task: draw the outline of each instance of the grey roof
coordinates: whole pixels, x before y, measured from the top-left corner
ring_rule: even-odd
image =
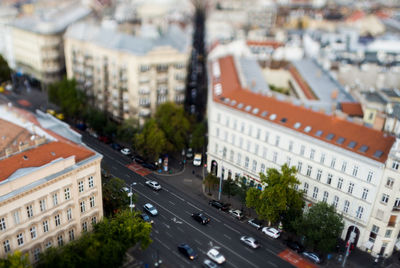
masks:
[[[242,86],[247,88],[256,93],[262,93],[266,94],[266,93],[270,92],[270,88],[265,80],[260,67],[256,60],[251,58],[245,58],[241,57],[240,59],[239,57],[240,70],[243,76],[244,81],[242,81]]]
[[[330,102],[332,101],[331,97],[333,92],[336,90],[338,91],[338,95],[336,100],[339,102],[353,102],[355,101],[351,95],[346,92],[336,79],[335,79],[319,65],[316,61],[312,59],[305,58],[300,60],[292,62],[302,77],[307,83],[311,88],[316,95],[318,99],[324,102]]]
[[[393,117],[398,118],[396,119],[400,120],[400,104],[394,104],[393,107],[393,111],[391,115]]]
[[[392,98],[399,98],[400,96],[400,90],[396,88],[392,89],[382,89],[381,91],[389,97]]]
[[[387,100],[386,100],[377,92],[361,92],[369,102],[373,102],[385,105],[386,103],[387,105]]]
[[[153,48],[161,46],[170,46],[183,53],[187,51],[190,45],[190,33],[185,32],[175,25],[170,26],[164,34],[161,34],[156,38],[137,36],[130,35],[114,31],[114,30],[104,28],[88,23],[81,22],[72,25],[68,28],[65,34],[65,37],[93,43],[103,47],[115,50],[126,51],[135,54],[142,55],[152,50]]]

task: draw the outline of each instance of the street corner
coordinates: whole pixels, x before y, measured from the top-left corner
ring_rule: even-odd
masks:
[[[278,254],[279,257],[295,266],[299,268],[315,268],[320,267],[310,262],[304,258],[299,255],[288,249],[286,249]]]
[[[136,163],[133,163],[126,165],[126,167],[138,174],[142,176],[145,176],[151,174],[152,172],[147,169]]]

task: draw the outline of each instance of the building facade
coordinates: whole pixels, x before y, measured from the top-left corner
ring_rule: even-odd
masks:
[[[396,200],[396,193],[386,193],[387,178],[400,178],[399,169],[392,169],[392,157],[395,153],[395,137],[335,116],[312,110],[291,102],[254,92],[242,86],[237,61],[232,55],[221,58],[210,61],[210,75],[208,111],[209,121],[208,165],[209,171],[223,178],[245,178],[246,183],[261,189],[265,186],[260,181],[260,173],[265,173],[268,168],[279,168],[285,163],[298,169],[297,177],[300,182],[298,189],[303,190],[307,207],[317,202],[326,202],[333,205],[339,214],[343,215],[345,226],[341,237],[347,241],[353,231],[355,235],[355,245],[364,250],[370,250],[372,254],[391,254],[396,243],[400,228],[398,219],[392,216],[394,207],[390,205]],[[369,236],[374,225],[380,228],[379,238]],[[379,206],[384,193],[387,204]],[[376,218],[378,209],[380,217]]]
[[[32,263],[36,262],[43,251],[52,246],[60,246],[77,238],[103,217],[100,163],[102,156],[81,144],[76,143],[48,129],[41,127],[42,124],[51,124],[55,128],[61,129],[66,126],[49,115],[44,114],[39,118],[35,118],[31,115],[25,116],[21,110],[14,111],[2,106],[0,123],[1,129],[8,130],[3,133],[5,138],[1,141],[0,176],[0,258],[4,258],[9,254],[17,250],[28,254]],[[19,146],[15,146],[12,141],[18,139]],[[77,137],[72,131],[69,135]]]

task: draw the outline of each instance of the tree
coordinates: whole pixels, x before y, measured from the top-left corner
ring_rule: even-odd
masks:
[[[202,122],[194,125],[192,135],[191,144],[190,142],[190,147],[194,149],[194,150],[198,150],[202,149],[205,143],[206,125],[206,124]]]
[[[122,124],[118,127],[117,132],[117,136],[119,140],[129,143],[132,143],[134,139],[135,134],[137,134],[139,130],[139,122],[138,120],[134,118],[129,118],[131,119],[124,120]]]
[[[207,188],[208,186],[209,193],[211,196],[211,188],[213,188],[217,185],[219,184],[219,180],[218,177],[217,177],[211,173],[208,173],[203,182],[204,183]]]
[[[223,181],[222,189],[222,193],[228,196],[228,199],[230,199],[230,197],[235,195],[236,191],[235,191],[237,186],[236,185],[236,184],[229,176],[228,179]]]
[[[141,132],[135,135],[134,146],[139,153],[144,157],[153,161],[157,160],[161,153],[165,152],[167,144],[167,141],[164,132],[158,127],[157,122],[153,119],[149,119],[145,124]]]
[[[335,246],[337,242],[337,238],[340,237],[344,227],[343,219],[341,215],[337,214],[333,205],[329,205],[325,202],[319,202],[311,207],[303,216],[297,219],[293,225],[298,235],[302,235],[305,236],[307,245],[316,249],[324,253],[331,251]]]
[[[112,215],[116,212],[123,209],[128,207],[130,200],[126,192],[121,189],[126,185],[122,179],[115,177],[108,180],[103,180],[102,187],[103,202],[104,214],[107,215]]]
[[[29,258],[27,253],[23,254],[19,251],[17,250],[12,254],[8,254],[7,258],[5,259],[0,259],[0,268],[28,268],[32,267],[32,266],[29,261]]]
[[[235,179],[235,184],[234,195],[237,196],[240,201],[242,205],[242,211],[245,206],[246,202],[246,196],[249,189],[251,189],[251,187],[245,183],[245,178],[243,177],[240,181],[236,180]]]
[[[168,141],[167,147],[168,151],[181,151],[185,147],[187,143],[187,139],[190,128],[190,124],[189,120],[186,115],[183,108],[176,105],[176,104],[169,102],[163,104],[158,107],[155,115],[155,119],[160,129],[164,132],[166,140]]]
[[[2,55],[0,55],[0,82],[2,82],[9,81],[11,78],[11,69],[10,69],[8,64],[6,60],[4,59]]]
[[[304,202],[302,198],[302,192],[297,191],[294,187],[300,183],[295,176],[297,170],[293,167],[289,168],[286,164],[281,167],[281,173],[276,169],[272,168],[268,170],[266,175],[260,173],[261,182],[267,186],[257,196],[257,192],[253,190],[249,192],[249,202],[246,201],[247,206],[254,208],[261,219],[269,220],[270,222],[275,223],[284,219],[287,215],[289,210],[300,210],[304,207]],[[260,200],[255,201],[256,197]]]
[[[103,133],[103,129],[104,127],[107,123],[107,117],[105,113],[97,109],[91,107],[87,109],[85,114],[84,115],[85,119],[90,127],[94,129],[95,131],[99,133]]]

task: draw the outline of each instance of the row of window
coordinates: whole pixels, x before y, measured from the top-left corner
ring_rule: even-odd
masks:
[[[170,65],[176,68],[177,69],[182,69],[186,66],[185,65],[184,63],[176,63],[172,65],[164,64],[159,64],[155,66],[157,71],[167,71]],[[150,70],[152,66],[150,65],[141,65],[139,69],[140,69],[140,72],[146,72]]]

